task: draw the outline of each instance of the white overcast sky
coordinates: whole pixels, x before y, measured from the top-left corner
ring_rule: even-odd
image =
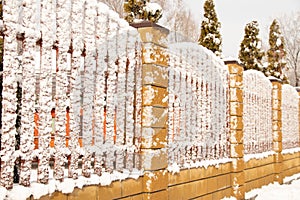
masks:
[[[244,34],[244,28],[246,24],[254,20],[258,20],[261,36],[260,34],[261,39],[268,37],[268,29],[273,19],[286,13],[288,14],[293,12],[300,11],[300,0],[214,0],[215,5],[215,9],[217,13],[218,18],[221,23],[221,33],[223,40],[223,53],[225,57],[237,57],[239,49],[239,46],[243,38]],[[186,0],[187,5],[191,8],[192,12],[199,21],[199,25],[203,17],[203,10],[204,0]]]

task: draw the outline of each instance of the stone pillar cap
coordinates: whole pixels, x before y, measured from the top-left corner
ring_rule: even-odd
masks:
[[[278,82],[282,83],[282,80],[272,76],[268,77],[267,78],[272,82]]]
[[[161,30],[166,32],[169,33],[169,29],[166,28],[158,24],[145,20],[144,21],[138,22],[129,23],[131,24],[129,25],[135,28],[140,28],[151,27],[161,29]]]

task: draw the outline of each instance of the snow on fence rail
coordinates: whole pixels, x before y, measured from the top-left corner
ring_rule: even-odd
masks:
[[[34,182],[45,184],[49,183],[49,178],[53,176],[55,180],[61,181],[67,177],[76,180],[81,173],[85,178],[116,170],[120,172],[132,171],[136,168],[140,170],[140,160],[136,153],[139,149],[141,137],[141,54],[139,34],[136,29],[130,27],[105,5],[95,0],[88,1],[80,0],[29,1],[5,0],[3,4],[4,40],[3,86],[1,148],[0,185],[8,189],[13,188],[13,179],[24,186],[28,186]],[[70,139],[66,145],[66,109],[70,112]],[[17,104],[21,99],[21,130],[16,130],[17,110]],[[51,111],[53,102],[55,106],[55,131],[52,135],[52,129]],[[38,148],[34,150],[34,127],[38,133]],[[22,86],[22,97],[17,97],[18,84]],[[35,128],[34,118],[36,111],[40,117]],[[50,147],[51,136],[54,137],[54,147]],[[79,138],[82,138],[83,148],[79,146]],[[31,167],[37,164],[37,170]],[[82,171],[77,168],[82,165]]]
[[[228,90],[229,84],[229,74],[226,66],[210,52],[194,43],[178,43],[169,46],[170,52],[169,91],[169,122],[168,138],[169,166],[176,165],[182,168],[199,164],[200,161],[225,158],[229,157],[228,141],[229,121],[229,106],[228,108],[229,96]]]
[[[282,87],[282,147],[284,150],[299,147],[299,96],[295,88],[289,85],[285,84]]]
[[[244,98],[243,105],[244,106],[243,111],[244,133],[244,150],[245,154],[255,154],[270,151],[272,151],[272,89],[272,85],[268,78],[267,78],[260,72],[253,70],[244,71],[243,78],[244,83],[243,98]]]

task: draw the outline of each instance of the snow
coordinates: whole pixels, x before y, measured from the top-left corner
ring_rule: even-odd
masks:
[[[282,152],[282,154],[293,154],[299,152],[300,152],[300,147],[296,147],[296,148],[287,149],[283,149]]]
[[[162,8],[158,3],[146,2],[146,6],[144,8],[145,11],[152,14],[153,15],[155,15],[157,11],[158,12],[162,12]]]
[[[246,162],[252,159],[257,159],[257,160],[266,158],[275,154],[275,152],[273,151],[269,151],[265,152],[256,154],[248,154],[244,155],[244,161]]]
[[[255,70],[248,70],[243,73],[244,88],[243,92],[244,102],[243,114],[244,122],[244,138],[245,154],[254,154],[271,151],[273,138],[272,133],[272,85],[270,81],[262,73]]]
[[[284,199],[293,200],[297,200],[299,199],[300,191],[300,174],[296,174],[292,176],[285,178],[285,180],[289,180],[288,183],[285,181],[283,182],[287,184],[280,185],[280,184],[276,182],[262,187],[263,188],[255,189],[250,191],[245,194],[245,199],[252,199],[252,198],[256,200],[280,200]],[[230,198],[224,198],[221,200],[236,200],[236,198],[232,197],[228,197]]]
[[[49,184],[41,184],[36,182],[32,182],[30,187],[26,187],[16,184],[14,184],[13,190],[7,190],[0,186],[0,200],[14,200],[16,199],[21,200],[25,200],[33,194],[34,199],[38,199],[45,195],[50,195],[56,191],[59,191],[65,194],[71,193],[75,188],[82,188],[89,185],[98,185],[105,186],[109,185],[114,181],[119,181],[124,180],[128,178],[136,179],[143,175],[145,172],[135,169],[131,172],[124,170],[123,173],[115,171],[111,173],[104,172],[101,176],[94,174],[89,178],[79,175],[78,179],[67,178],[67,168],[64,172],[65,176],[63,182],[57,181],[53,178],[53,170],[50,170],[49,175]],[[33,169],[31,172],[31,178],[36,179],[37,173]]]
[[[138,31],[130,26],[115,13],[109,10],[107,6],[97,1],[89,1],[85,4],[85,0],[71,1],[28,1],[22,6],[18,5],[21,1],[14,0],[4,5],[4,24],[6,28],[5,37],[3,96],[4,113],[2,131],[2,149],[0,153],[2,162],[0,183],[8,188],[12,187],[13,167],[16,157],[22,157],[25,161],[21,171],[21,184],[30,186],[25,189],[15,184],[12,191],[6,191],[0,194],[16,195],[19,190],[29,190],[23,194],[32,194],[36,197],[59,190],[65,193],[71,192],[76,187],[98,183],[107,185],[116,180],[123,180],[127,178],[138,178],[143,174],[140,169],[140,159],[135,153],[140,148],[141,128],[142,90],[141,45]],[[16,80],[23,81],[23,122],[21,140],[21,150],[13,152],[16,132],[15,128],[16,114]],[[33,129],[34,125],[32,117],[36,102],[39,108],[39,123],[37,127],[39,132],[39,149],[33,150]],[[83,117],[84,127],[83,138],[84,148],[79,147],[78,138],[80,134],[80,119],[82,92],[84,92],[83,99]],[[56,108],[55,131],[55,148],[49,148],[50,138],[52,130],[51,108]],[[70,108],[70,138],[67,148],[65,140],[66,105]],[[40,70],[40,97],[35,99],[35,77],[32,78],[35,69]],[[23,52],[17,53],[18,43],[15,38],[18,30],[25,34]],[[30,173],[32,158],[40,158],[37,171]],[[55,157],[55,171],[50,170],[49,161],[51,157]],[[78,169],[78,156],[83,156],[83,170]],[[56,95],[52,90],[52,79],[56,75]],[[71,156],[69,168],[64,170],[67,160],[67,156]],[[94,169],[91,164],[92,152],[96,153],[94,159]],[[43,46],[37,43],[42,34]],[[16,23],[19,17],[23,23]],[[68,74],[71,68],[71,76],[69,80]],[[22,8],[26,12],[17,12]],[[17,77],[17,73],[24,76]],[[40,50],[42,55],[36,53]],[[115,128],[116,121],[119,126]]]
[[[169,115],[168,119],[169,127],[169,140],[168,144],[169,152],[169,164],[170,170],[177,165],[181,168],[185,168],[200,165],[199,162],[205,160],[211,161],[215,159],[226,158],[228,151],[228,145],[227,141],[228,133],[228,106],[227,102],[229,97],[227,92],[229,83],[227,68],[222,61],[211,52],[205,48],[193,43],[178,43],[170,45],[169,49],[170,53],[169,98]],[[186,91],[185,93],[180,91]]]
[[[246,199],[251,197],[258,196],[254,199],[257,200],[283,200],[281,199],[295,200],[299,199],[300,191],[300,180],[296,180],[291,183],[292,184],[287,184],[281,185],[277,183],[270,184],[266,186],[264,186],[260,189],[256,189],[246,193]],[[276,196],[275,194],[276,192]]]
[[[284,84],[282,87],[282,143],[283,149],[287,149],[294,148],[299,146],[299,97],[298,93],[295,88],[290,85]]]
[[[276,41],[276,46],[279,47],[280,47],[280,46],[282,43],[281,38],[279,36]]]

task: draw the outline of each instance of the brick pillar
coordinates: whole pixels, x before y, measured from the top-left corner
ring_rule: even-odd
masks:
[[[273,151],[275,152],[274,157],[274,168],[275,172],[274,177],[275,175],[274,180],[280,183],[281,184],[283,183],[282,168],[283,157],[282,156],[282,113],[281,109],[282,91],[282,83],[280,80],[276,79],[270,79],[270,80],[272,84],[272,121],[273,141]]]
[[[226,61],[225,63],[228,67],[230,75],[230,157],[232,158],[231,175],[232,196],[233,196],[237,199],[245,199],[245,190],[244,183],[245,185],[244,170],[245,166],[244,165],[244,155],[243,132],[243,67],[236,61]]]
[[[143,183],[144,199],[167,199],[168,175],[165,171],[168,163],[166,146],[167,144],[167,138],[168,100],[168,78],[169,56],[167,50],[167,38],[169,31],[165,28],[153,23],[144,21],[145,22],[130,25],[138,29],[141,39],[143,43],[142,48],[142,72],[143,78],[142,89],[142,144],[141,148],[142,166],[144,168],[145,172]]]

